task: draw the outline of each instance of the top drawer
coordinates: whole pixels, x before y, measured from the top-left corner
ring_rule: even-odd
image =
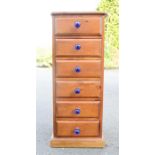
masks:
[[[85,17],[79,16],[71,16],[69,17],[56,17],[55,20],[55,35],[100,35],[102,34],[101,17],[97,16],[88,16],[90,17],[84,16]]]

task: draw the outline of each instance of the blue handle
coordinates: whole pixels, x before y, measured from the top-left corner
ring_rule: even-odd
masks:
[[[79,28],[81,24],[80,23],[79,21],[76,21],[74,24],[75,27],[78,28]]]
[[[81,49],[81,45],[80,44],[76,44],[75,46],[75,50],[80,50]]]
[[[77,88],[74,90],[75,94],[80,94],[80,88]]]
[[[81,71],[80,67],[75,67],[74,71],[78,73]]]
[[[74,133],[75,135],[79,135],[80,133],[80,129],[74,129]]]
[[[80,109],[78,108],[74,110],[75,115],[76,114],[80,114]]]

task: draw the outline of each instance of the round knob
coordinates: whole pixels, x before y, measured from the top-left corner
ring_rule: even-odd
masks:
[[[74,110],[75,115],[76,114],[80,114],[80,109],[78,108]]]
[[[80,94],[80,88],[77,88],[74,90],[75,94]]]
[[[75,67],[74,71],[78,73],[81,71],[80,67]]]
[[[78,28],[79,28],[81,24],[80,23],[79,21],[76,21],[74,24],[75,27]]]
[[[74,133],[75,135],[79,135],[80,133],[80,129],[76,128],[75,130],[74,128]]]
[[[76,44],[75,46],[75,50],[80,50],[81,49],[81,45],[80,44]]]

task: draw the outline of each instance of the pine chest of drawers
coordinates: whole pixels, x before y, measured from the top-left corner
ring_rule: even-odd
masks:
[[[52,13],[53,21],[53,135],[50,142],[50,146],[55,147],[104,147],[105,144],[103,135],[102,126],[103,106],[104,62],[104,21],[106,14],[104,13]]]

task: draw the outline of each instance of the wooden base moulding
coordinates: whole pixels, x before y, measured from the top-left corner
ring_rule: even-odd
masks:
[[[72,148],[88,148],[86,147],[93,148],[101,148],[105,147],[105,141],[103,139],[99,138],[54,138],[49,142],[49,146],[52,147],[59,148],[63,147]]]

